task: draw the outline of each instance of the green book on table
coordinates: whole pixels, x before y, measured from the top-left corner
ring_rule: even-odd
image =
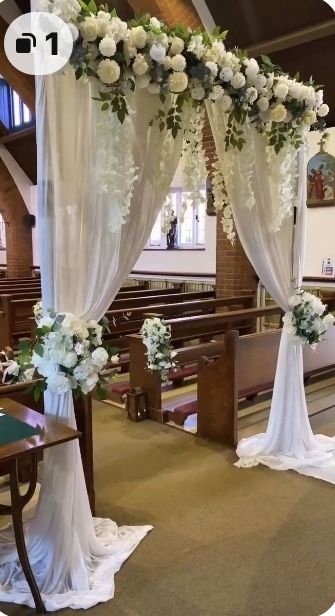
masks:
[[[0,407],[0,446],[8,445],[23,439],[29,438],[38,435],[40,431],[38,427],[33,427],[26,423],[14,417],[9,414],[6,414],[6,410]]]

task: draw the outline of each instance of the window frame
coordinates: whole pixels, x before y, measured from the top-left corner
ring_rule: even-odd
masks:
[[[1,111],[0,120],[4,125],[8,131],[13,132],[28,128],[35,124],[35,119],[34,115],[25,104],[17,93],[0,74],[0,99],[2,104],[0,106]],[[18,103],[19,122],[16,122],[16,117],[14,98],[16,95]],[[29,113],[29,120],[24,120],[25,110]]]

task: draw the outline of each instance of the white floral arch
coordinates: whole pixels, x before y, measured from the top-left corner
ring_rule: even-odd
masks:
[[[237,50],[227,51],[223,42],[226,33],[195,33],[182,26],[170,30],[155,18],[145,17],[126,24],[113,12],[98,10],[94,0],[40,0],[40,9],[53,12],[66,21],[74,34],[74,52],[64,73],[37,79],[37,118],[39,218],[43,307],[73,313],[85,321],[100,320],[139,256],[164,201],[182,152],[185,184],[195,203],[205,174],[205,159],[200,138],[206,103],[218,155],[215,190],[219,208],[225,208],[226,230],[233,241],[234,233],[231,212],[247,254],[268,290],[286,311],[290,294],[301,281],[305,212],[304,145],[310,125],[321,125],[328,110],[322,99],[322,91],[313,84],[291,79],[265,57],[258,63]],[[48,453],[37,511],[27,533],[28,554],[48,611],[65,607],[86,608],[114,597],[114,574],[151,527],[118,528],[111,520],[91,519],[78,444],[71,443]],[[315,438],[309,426],[303,389],[302,352],[284,332],[268,433],[238,448],[242,465],[262,462],[278,468],[294,468],[307,473],[312,460],[314,473],[335,467],[332,455],[333,442]],[[32,605],[32,598],[26,587],[13,544],[1,534],[0,600]],[[61,394],[46,390],[45,407],[54,416],[74,426],[72,394],[70,390]],[[296,208],[296,227],[293,223],[293,212]]]

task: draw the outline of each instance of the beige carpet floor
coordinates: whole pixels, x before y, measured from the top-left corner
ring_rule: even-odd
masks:
[[[124,411],[102,403],[96,403],[94,413],[96,486],[98,515],[111,517],[120,524],[153,524],[155,528],[142,543],[116,576],[116,595],[114,601],[89,609],[88,616],[318,616],[335,602],[335,486],[290,472],[275,472],[263,467],[241,470],[233,467],[234,453],[182,431],[147,421],[136,425],[126,420]],[[313,418],[319,430],[335,434],[335,410]],[[24,607],[0,604],[0,609],[10,616],[32,616],[34,611]],[[59,614],[70,616],[73,610],[65,610]]]

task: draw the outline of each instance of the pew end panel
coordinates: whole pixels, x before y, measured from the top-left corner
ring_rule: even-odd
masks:
[[[141,335],[136,334],[128,335],[129,346],[130,368],[130,390],[132,391],[136,388],[140,388],[146,392],[147,413],[149,418],[163,423],[168,421],[168,412],[162,409],[162,397],[160,376],[152,372],[147,369],[147,361],[146,348],[142,341]]]
[[[233,447],[237,446],[238,436],[238,372],[239,350],[238,340],[239,336],[237,331],[228,331],[224,337],[224,349],[216,360],[211,361],[207,356],[200,359],[198,365],[198,386],[197,390],[198,404],[197,433],[201,436],[217,441],[226,446]]]

